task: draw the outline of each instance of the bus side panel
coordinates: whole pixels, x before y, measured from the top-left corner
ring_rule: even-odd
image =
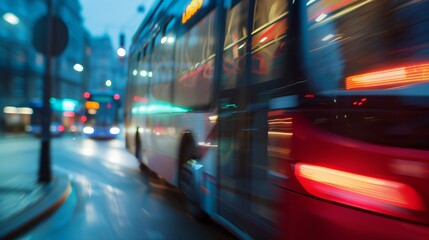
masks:
[[[144,131],[144,147],[148,160],[148,167],[159,174],[168,182],[175,186],[178,186],[178,176],[177,176],[179,149],[184,132],[190,132],[192,135],[196,144],[205,142],[206,138],[206,133],[208,128],[207,123],[208,118],[206,113],[186,113],[184,114],[154,114],[149,117],[146,129]]]

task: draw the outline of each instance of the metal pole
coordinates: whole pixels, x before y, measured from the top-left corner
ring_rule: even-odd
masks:
[[[49,183],[51,180],[51,165],[50,142],[50,137],[51,114],[52,116],[50,100],[51,96],[51,80],[52,58],[52,37],[53,33],[52,14],[52,0],[46,0],[48,21],[48,27],[47,46],[47,52],[45,55],[45,72],[43,90],[43,99],[41,139],[41,148],[40,161],[38,181],[41,183]]]

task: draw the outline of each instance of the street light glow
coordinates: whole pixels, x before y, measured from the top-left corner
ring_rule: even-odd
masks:
[[[6,13],[3,15],[3,19],[7,22],[13,25],[15,25],[19,24],[20,20],[17,16],[12,13]]]
[[[163,38],[162,36],[161,43],[161,44],[165,44],[167,42],[167,38],[165,35]]]
[[[105,85],[108,87],[110,87],[112,84],[111,80],[106,80]]]
[[[81,64],[77,63],[73,66],[73,69],[78,72],[82,72],[84,69],[84,68]]]
[[[122,47],[121,47],[117,49],[117,55],[120,57],[124,57],[126,54],[126,50]]]

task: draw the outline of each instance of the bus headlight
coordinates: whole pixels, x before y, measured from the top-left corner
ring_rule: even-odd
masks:
[[[110,128],[110,133],[113,134],[119,134],[120,133],[120,129],[117,127],[114,127]]]
[[[85,127],[83,130],[84,133],[86,134],[90,134],[94,133],[94,129],[91,127]]]

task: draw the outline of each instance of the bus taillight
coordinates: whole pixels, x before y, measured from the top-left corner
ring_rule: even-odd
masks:
[[[346,78],[346,90],[372,89],[385,89],[390,87],[394,87],[412,84],[427,82],[429,81],[429,63],[424,63],[426,64],[421,64],[401,67],[389,69],[381,71],[377,71],[363,74],[351,76]]]
[[[309,164],[299,163],[295,165],[295,174],[298,180],[307,192],[317,197],[368,210],[386,214],[401,216],[409,210],[419,211],[424,210],[424,206],[420,197],[416,190],[409,186],[403,183],[382,179],[375,178],[348,172],[333,169]]]

